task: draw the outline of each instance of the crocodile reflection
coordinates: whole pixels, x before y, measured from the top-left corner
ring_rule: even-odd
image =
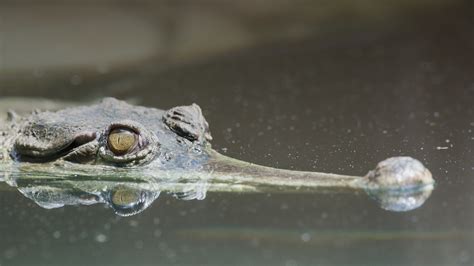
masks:
[[[98,104],[64,109],[57,111],[35,112],[27,116],[19,116],[12,112],[0,125],[0,173],[9,185],[15,186],[25,195],[44,207],[51,208],[66,205],[104,203],[114,209],[117,214],[125,216],[140,212],[150,205],[162,191],[181,199],[205,199],[206,191],[225,192],[261,192],[284,193],[288,192],[353,191],[364,190],[385,209],[395,211],[406,211],[419,207],[430,196],[434,183],[430,172],[418,161],[410,157],[393,157],[379,163],[375,169],[364,176],[352,176],[313,172],[293,171],[261,166],[224,156],[212,149],[209,126],[198,105],[180,106],[164,111],[159,109],[136,106],[111,98],[107,98]]]
[[[151,191],[138,189],[124,185],[118,185],[101,191],[83,191],[76,188],[72,188],[68,189],[64,188],[42,187],[19,187],[18,190],[25,196],[33,200],[40,206],[47,209],[58,208],[68,205],[90,205],[98,203],[104,203],[114,210],[117,215],[124,216],[129,216],[137,214],[146,209],[159,195],[160,191]]]
[[[49,209],[62,207],[68,205],[89,205],[100,203],[108,205],[119,216],[129,216],[137,214],[148,208],[163,192],[180,200],[204,200],[207,192],[270,193],[342,193],[363,190],[378,203],[381,208],[390,211],[408,211],[420,207],[429,197],[433,189],[433,184],[412,184],[401,187],[394,186],[389,188],[380,187],[374,179],[389,175],[394,176],[400,173],[400,169],[412,168],[413,173],[418,173],[416,168],[421,167],[421,172],[430,173],[419,162],[408,157],[401,157],[397,160],[389,159],[382,162],[365,177],[353,177],[359,187],[352,185],[348,186],[350,179],[337,183],[333,179],[342,178],[336,175],[332,176],[320,176],[317,180],[304,184],[297,180],[288,181],[275,178],[269,181],[261,179],[243,181],[224,175],[200,175],[197,171],[194,176],[185,178],[174,176],[148,178],[133,176],[108,176],[105,171],[99,176],[88,171],[77,175],[78,170],[70,170],[75,165],[69,165],[54,174],[42,171],[37,168],[21,167],[13,170],[6,181],[9,185],[17,188],[22,194],[36,202],[39,206]]]
[[[67,180],[58,181],[31,179],[24,179],[20,178],[16,180],[15,185],[22,194],[33,201],[40,206],[47,209],[59,208],[64,206],[89,205],[101,203],[105,204],[113,210],[118,216],[131,216],[140,213],[151,205],[160,195],[160,187],[154,184],[127,182],[105,182],[89,180],[85,181],[77,181]],[[163,189],[168,189],[168,194],[178,199],[183,200],[204,199],[206,195],[206,184],[201,182],[194,183],[179,184],[173,184],[172,193],[169,188],[169,184],[163,184]]]

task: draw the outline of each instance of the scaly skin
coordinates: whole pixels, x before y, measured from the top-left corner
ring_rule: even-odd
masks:
[[[16,187],[26,196],[34,200],[41,206],[48,208],[79,204],[105,203],[111,206],[117,214],[125,216],[135,214],[143,210],[157,198],[160,192],[166,192],[182,199],[203,199],[207,191],[226,192],[303,192],[345,190],[365,190],[380,203],[385,210],[406,211],[420,206],[430,195],[434,183],[428,170],[420,162],[408,157],[397,157],[381,162],[377,168],[364,177],[350,176],[313,172],[294,171],[271,168],[237,160],[220,154],[213,150],[210,144],[212,138],[206,121],[197,105],[175,107],[167,111],[131,105],[111,98],[106,98],[100,104],[65,109],[54,112],[36,112],[27,116],[9,115],[3,118],[0,129],[1,158],[0,173],[9,184]],[[125,153],[116,149],[112,139],[119,140],[121,145],[128,135],[135,142]],[[110,138],[116,131],[128,133]]]

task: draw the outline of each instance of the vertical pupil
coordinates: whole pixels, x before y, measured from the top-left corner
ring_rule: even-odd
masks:
[[[130,205],[139,201],[140,197],[139,193],[133,190],[128,190],[125,188],[120,188],[112,194],[112,202],[117,205],[123,206]]]
[[[137,138],[136,133],[133,132],[127,129],[114,129],[109,133],[108,142],[109,149],[116,155],[123,155],[130,151],[136,144],[136,140]]]

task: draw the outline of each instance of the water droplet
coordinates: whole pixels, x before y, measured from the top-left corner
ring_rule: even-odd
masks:
[[[102,234],[98,234],[97,236],[96,234],[95,240],[100,243],[105,243],[108,239],[106,235]]]
[[[55,239],[59,239],[61,236],[61,232],[59,231],[55,231],[54,233],[53,231],[53,236]]]
[[[7,259],[11,259],[17,256],[18,252],[18,250],[14,247],[7,249],[4,253],[4,257]]]
[[[301,240],[304,242],[309,242],[311,239],[311,235],[308,233],[303,233],[301,236]]]
[[[138,225],[138,221],[134,220],[131,220],[129,223],[130,226],[133,227],[137,227]]]
[[[161,237],[162,233],[162,231],[158,229],[156,229],[153,234],[154,236],[154,237],[158,238]]]

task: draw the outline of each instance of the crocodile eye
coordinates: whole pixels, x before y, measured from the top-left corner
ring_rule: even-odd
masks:
[[[137,144],[138,140],[138,135],[133,131],[129,129],[123,128],[117,128],[110,131],[107,142],[110,150],[117,156],[125,155],[129,152],[134,149]]]
[[[124,188],[119,188],[114,191],[113,192],[111,196],[111,200],[114,205],[121,207],[127,207],[132,206],[140,202],[142,198],[142,196],[140,192],[135,190],[132,190]]]
[[[151,195],[147,192],[124,186],[120,185],[112,189],[106,197],[107,200],[110,207],[113,208],[116,214],[122,216],[130,216],[138,213],[144,210],[159,194],[159,192],[154,195]]]

